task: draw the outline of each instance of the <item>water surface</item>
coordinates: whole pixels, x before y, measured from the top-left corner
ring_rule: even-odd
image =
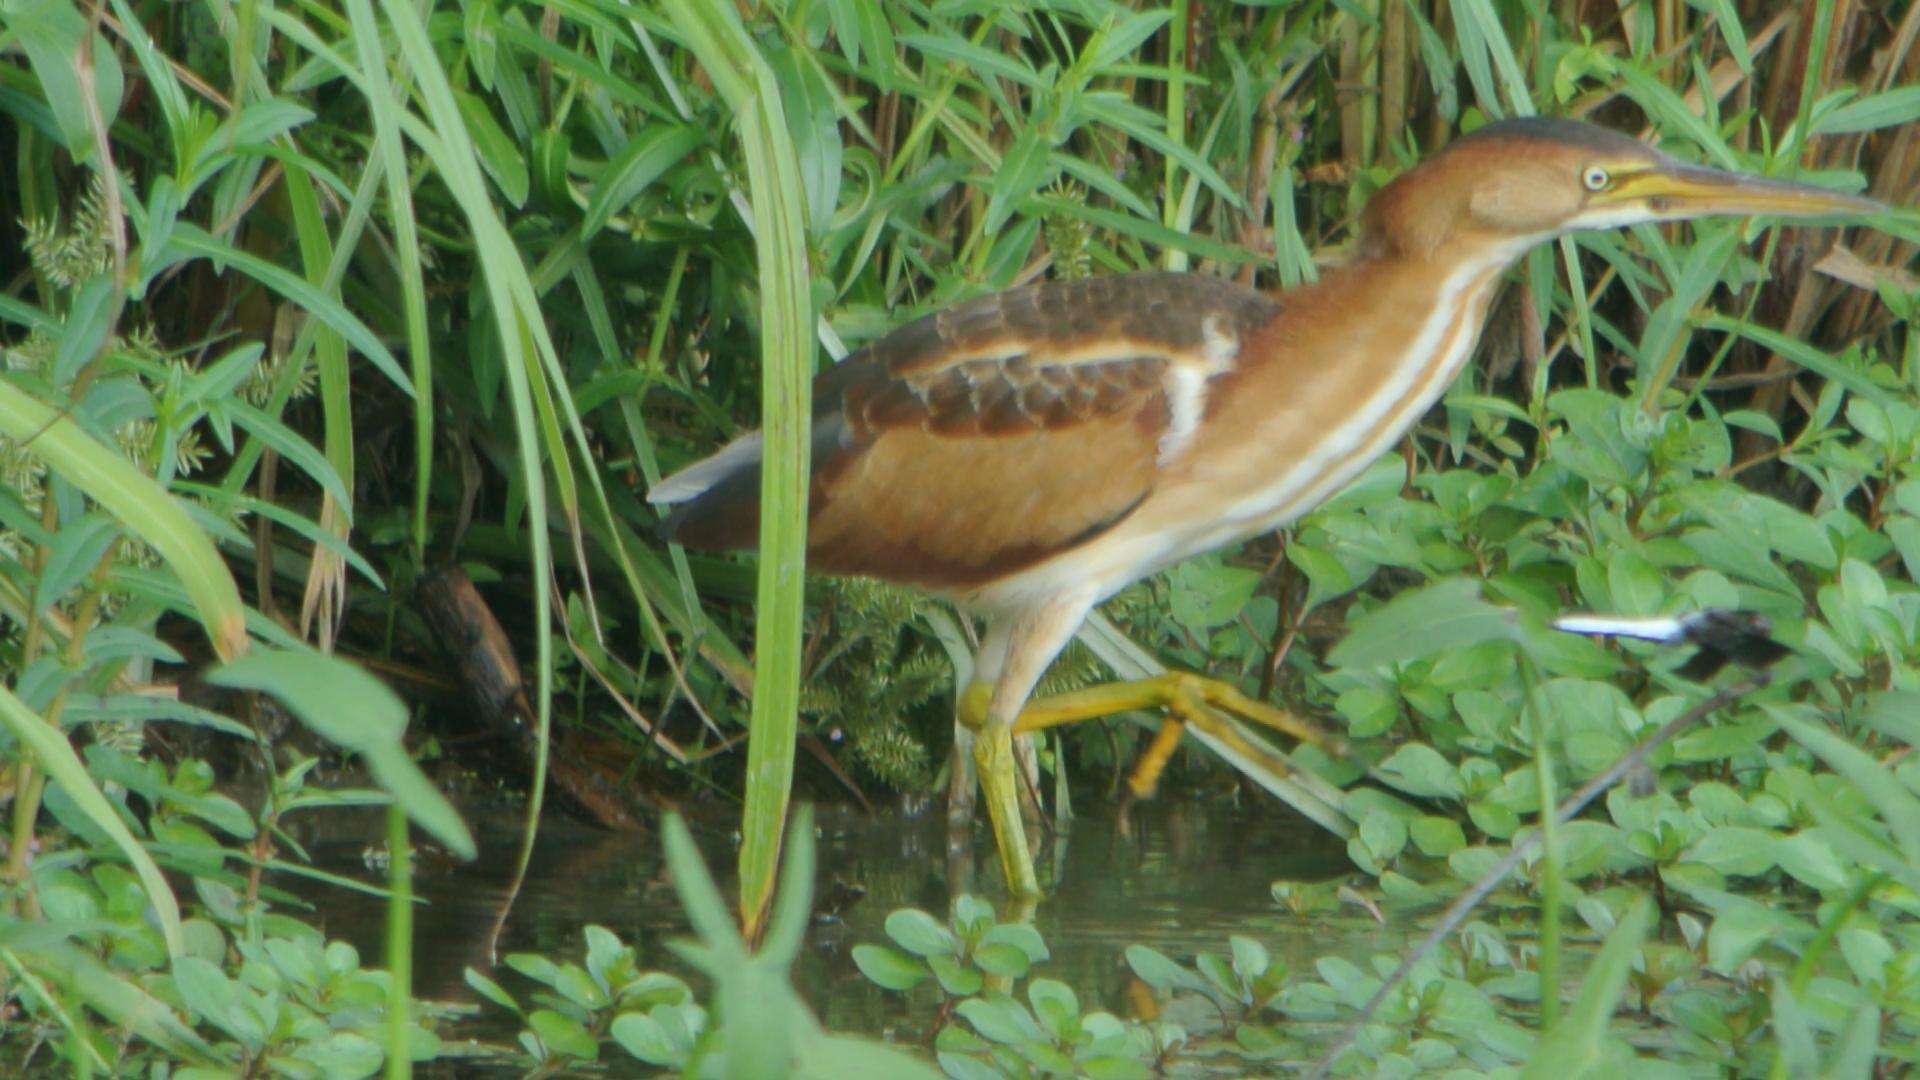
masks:
[[[1285,808],[1265,801],[1239,808],[1168,797],[1133,807],[1130,831],[1122,831],[1111,809],[1089,809],[1037,849],[1042,879],[1052,884],[1034,919],[1054,955],[1041,971],[1076,987],[1083,999],[1126,1015],[1124,947],[1143,942],[1187,963],[1200,948],[1224,952],[1229,933],[1252,935],[1298,972],[1331,951],[1356,959],[1394,948],[1399,937],[1353,917],[1294,916],[1274,904],[1270,887],[1275,880],[1316,881],[1351,872],[1340,842]],[[968,890],[996,902],[1003,896],[989,832],[982,823],[975,836],[975,868],[949,866],[943,814],[865,813],[838,807],[820,809],[816,906],[837,909],[813,924],[794,982],[829,1029],[915,1040],[929,1015],[865,981],[849,957],[852,944],[885,941],[883,921],[894,908],[913,905],[946,916],[955,893]],[[613,835],[554,818],[543,828],[528,880],[502,938],[501,952],[540,951],[559,959],[581,959],[583,927],[600,923],[639,948],[641,967],[678,968],[664,942],[686,934],[686,923],[666,876],[657,835]],[[471,864],[426,861],[418,872],[415,889],[426,902],[416,916],[415,982],[420,997],[471,1001],[461,973],[470,965],[486,970],[486,939],[510,883],[520,824],[511,810],[469,810],[482,854]],[[312,900],[328,933],[354,943],[372,964],[381,950],[384,902],[349,891],[284,882]],[[365,832],[313,844],[315,860],[328,869],[378,881],[363,861],[381,826],[370,817]],[[736,850],[731,820],[695,818],[696,834],[711,866],[730,896]],[[490,1005],[467,1031],[510,1041],[518,1023]]]

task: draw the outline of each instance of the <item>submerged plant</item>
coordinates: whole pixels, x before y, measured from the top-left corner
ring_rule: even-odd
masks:
[[[932,755],[924,735],[913,722],[917,715],[945,710],[926,708],[949,695],[953,681],[951,662],[933,641],[912,631],[918,609],[930,602],[907,590],[869,579],[834,579],[825,586],[832,626],[820,655],[810,666],[800,697],[800,714],[836,728],[860,765],[894,790],[924,789],[932,777]]]

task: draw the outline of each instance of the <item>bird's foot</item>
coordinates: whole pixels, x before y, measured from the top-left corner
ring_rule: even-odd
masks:
[[[1226,682],[1196,674],[1175,672],[1142,680],[1096,686],[1031,702],[1022,712],[1012,730],[1021,735],[1072,722],[1134,710],[1163,709],[1169,716],[1130,774],[1128,787],[1135,798],[1150,797],[1183,731],[1190,727],[1229,759],[1302,812],[1338,834],[1347,835],[1352,826],[1340,809],[1340,793],[1320,778],[1295,767],[1271,747],[1235,722],[1236,718],[1281,732],[1299,742],[1313,745],[1338,758],[1352,756],[1346,740],[1320,730],[1291,713],[1252,698]]]

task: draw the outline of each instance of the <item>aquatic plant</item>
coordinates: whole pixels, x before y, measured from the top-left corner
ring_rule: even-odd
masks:
[[[747,1078],[882,1076],[913,1080],[938,1074],[905,1053],[862,1038],[824,1032],[792,986],[788,973],[806,935],[815,866],[811,812],[803,806],[795,815],[780,878],[778,900],[760,949],[748,951],[732,912],[712,880],[682,819],[669,815],[664,828],[668,867],[696,939],[670,943],[675,953],[711,985],[711,1007],[698,1005],[682,979],[668,973],[636,971],[634,950],[602,927],[587,929],[585,965],[527,953],[508,955],[506,965],[542,986],[533,997],[540,1007],[527,1011],[493,979],[468,968],[466,981],[489,1000],[521,1015],[528,1025],[519,1037],[530,1075],[544,1075],[599,1058],[601,1042],[609,1038],[634,1060],[689,1076]]]
[[[557,721],[651,787],[754,794],[748,913],[770,899],[787,785],[802,579],[791,567],[661,551],[635,490],[751,425],[798,431],[810,343],[834,356],[922,311],[1031,278],[1177,266],[1269,284],[1305,281],[1350,238],[1353,209],[1423,152],[1498,115],[1584,115],[1700,160],[1860,187],[1907,207],[1920,186],[1919,5],[1839,3],[1178,2],[1146,10],[1096,0],[985,8],[844,0],[746,5],[11,0],[1,8],[0,442],[0,1048],[7,1066],[98,1072],[405,1068],[445,1025],[407,986],[409,827],[461,835],[411,759],[406,709],[300,641],[407,667],[427,639],[407,589],[441,558],[467,563],[518,634],[541,745]],[[1404,448],[1291,532],[1177,568],[1116,601],[1133,650],[1100,639],[1063,683],[1150,661],[1204,670],[1340,726],[1374,774],[1302,748],[1290,760],[1349,790],[1351,896],[1414,922],[1538,829],[1553,800],[1703,696],[1672,658],[1641,646],[1439,633],[1430,651],[1332,649],[1370,625],[1410,624],[1390,600],[1435,585],[1535,619],[1570,606],[1644,615],[1728,606],[1769,615],[1792,654],[1767,689],[1653,753],[1640,783],[1557,830],[1486,911],[1400,985],[1339,1067],[1356,1072],[1512,1065],[1528,1055],[1445,1027],[1492,1014],[1532,1035],[1540,1070],[1655,1049],[1756,1074],[1913,1067],[1916,664],[1920,481],[1914,218],[1903,214],[1879,237],[1718,225],[1566,240],[1514,274],[1478,364]],[[940,633],[927,618],[884,629],[880,604],[828,672],[876,780],[928,784],[945,749]],[[382,975],[311,929],[304,882],[371,889],[307,867],[287,815],[389,801],[391,940]],[[1241,1034],[1313,1014],[1295,1061],[1351,1023],[1393,965],[1337,958],[1293,971],[1256,1012],[1232,945],[1161,992],[1221,1002]],[[951,1059],[993,1069],[1082,1054],[1087,1018],[1114,1004],[1028,973],[1012,1005],[972,1006],[1008,1043],[961,1018]],[[573,1000],[574,966],[614,1001],[621,948],[596,935],[526,1009],[542,1067],[567,1068],[574,1024],[614,1039],[622,1012]],[[1052,738],[1053,790],[1124,767],[1158,718],[1138,716]],[[1179,753],[1169,788],[1241,796],[1239,780],[1206,753]],[[1538,994],[1541,968],[1606,974],[1589,994]],[[189,676],[227,663],[244,700],[204,696]],[[324,775],[345,758],[374,766],[372,786],[333,791]],[[751,686],[763,715],[754,769],[739,765]],[[725,967],[774,980],[722,936]],[[712,15],[704,41],[673,15]]]
[[[931,1041],[942,1069],[953,1078],[1031,1075],[1081,1075],[1112,1078],[1149,1076],[1150,1065],[1184,1042],[1184,1033],[1174,1024],[1128,1024],[1102,1009],[1083,1010],[1078,993],[1065,983],[1033,974],[1050,956],[1039,931],[1025,921],[998,922],[989,903],[969,894],[955,898],[951,921],[943,921],[919,909],[901,908],[889,914],[884,928],[893,945],[857,944],[851,953],[862,974],[885,989],[905,993],[925,983],[936,988],[940,999]]]

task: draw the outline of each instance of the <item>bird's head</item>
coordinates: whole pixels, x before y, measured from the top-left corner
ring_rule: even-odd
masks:
[[[1872,200],[1817,187],[1686,164],[1630,137],[1591,124],[1561,119],[1528,118],[1494,122],[1462,138],[1380,190],[1363,218],[1363,247],[1427,255],[1449,241],[1466,240],[1523,247],[1566,232],[1719,215],[1811,216],[1882,213],[1888,208]]]

